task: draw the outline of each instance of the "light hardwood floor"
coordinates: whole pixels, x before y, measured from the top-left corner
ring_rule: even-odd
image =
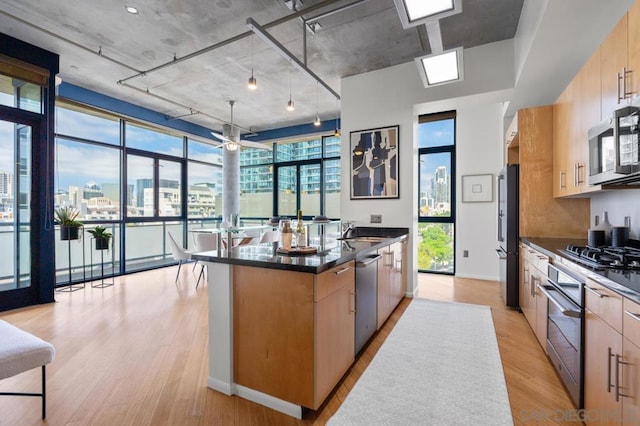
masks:
[[[240,398],[226,396],[206,388],[208,367],[207,304],[206,286],[195,289],[195,277],[188,265],[182,270],[179,284],[174,283],[176,268],[172,267],[116,278],[116,285],[105,289],[91,288],[71,293],[56,293],[56,303],[1,313],[0,318],[51,342],[57,349],[56,359],[47,369],[48,411],[46,425],[271,425],[324,424],[341,404],[410,302],[405,298],[388,321],[376,335],[320,409],[306,412],[304,420],[300,421]],[[515,424],[550,424],[553,419],[537,419],[531,414],[563,412],[571,407],[568,398],[522,315],[503,306],[499,296],[497,283],[432,275],[420,275],[419,297],[491,305]],[[40,399],[2,396],[0,400],[0,425],[40,425]],[[39,368],[0,382],[0,391],[39,391]]]

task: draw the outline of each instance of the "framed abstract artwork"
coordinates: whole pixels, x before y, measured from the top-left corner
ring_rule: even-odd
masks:
[[[399,172],[398,167],[399,125],[350,132],[351,172],[350,194],[352,199],[388,199],[399,198]]]

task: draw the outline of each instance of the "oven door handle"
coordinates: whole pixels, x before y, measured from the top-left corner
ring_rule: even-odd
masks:
[[[546,286],[542,286],[538,284],[537,287],[548,299],[550,301],[560,310],[562,314],[569,317],[578,318],[582,318],[582,313],[578,311],[575,311],[567,309],[559,303],[549,291],[548,291]]]

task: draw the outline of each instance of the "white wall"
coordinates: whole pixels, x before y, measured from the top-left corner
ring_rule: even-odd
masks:
[[[412,294],[417,285],[416,239],[418,202],[417,197],[418,174],[416,125],[418,114],[456,109],[459,115],[457,122],[457,181],[459,189],[461,174],[496,173],[502,163],[502,103],[509,98],[514,81],[513,50],[512,39],[471,49],[464,50],[464,65],[466,70],[465,81],[428,89],[423,86],[414,62],[342,79],[341,125],[343,137],[342,152],[342,179],[345,185],[341,198],[341,218],[355,221],[359,226],[369,225],[369,214],[382,214],[382,226],[411,228],[408,263],[410,274],[407,293]],[[349,132],[398,124],[400,126],[399,155],[399,199],[377,200],[350,200],[350,149]],[[495,196],[494,202],[470,205],[458,203],[456,247],[459,252],[464,249],[470,250],[470,257],[464,260],[457,254],[457,274],[492,279],[498,278],[498,261],[494,253],[496,242]]]
[[[591,226],[594,227],[594,219],[597,214],[602,221],[604,211],[608,211],[609,222],[614,226],[624,226],[624,217],[629,216],[631,219],[630,234],[630,238],[638,240],[640,237],[640,189],[619,189],[617,190],[605,191],[598,193],[594,193],[591,197]]]

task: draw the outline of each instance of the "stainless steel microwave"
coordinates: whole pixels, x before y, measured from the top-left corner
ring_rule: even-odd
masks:
[[[639,120],[640,110],[637,106],[628,106],[616,110],[611,118],[590,129],[588,134],[589,142],[589,174],[588,181],[590,185],[609,184],[624,184],[635,183],[640,184]]]

